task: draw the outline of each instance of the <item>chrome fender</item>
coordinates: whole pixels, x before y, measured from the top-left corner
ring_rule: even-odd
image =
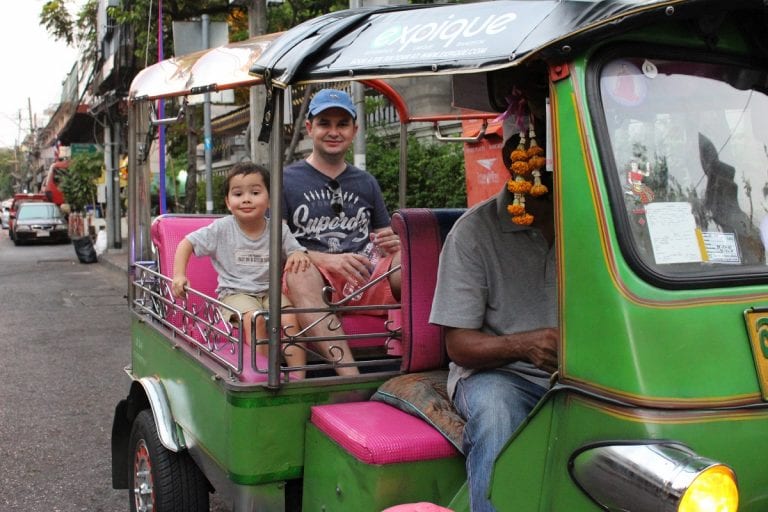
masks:
[[[156,426],[157,426],[158,436],[163,446],[173,452],[178,452],[186,448],[184,440],[177,430],[163,384],[158,379],[151,377],[144,377],[136,380],[143,388],[149,402]]]

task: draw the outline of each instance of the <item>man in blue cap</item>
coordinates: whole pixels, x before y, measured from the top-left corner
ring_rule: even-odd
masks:
[[[322,288],[329,284],[334,290],[332,301],[337,302],[349,296],[346,305],[376,305],[398,303],[400,291],[400,273],[396,272],[362,293],[353,292],[400,263],[400,241],[390,227],[390,218],[378,183],[372,175],[346,162],[345,156],[357,133],[356,109],[349,95],[342,90],[324,89],[316,93],[310,103],[305,128],[314,148],[308,158],[284,168],[284,218],[299,242],[307,248],[314,267],[306,272],[286,275],[287,293],[297,308],[320,308],[325,306],[322,296]],[[331,331],[332,322],[326,320],[318,323],[309,331],[311,336],[339,336],[339,331]],[[316,313],[299,314],[299,323],[303,326],[312,325],[320,315]],[[342,364],[354,361],[345,343],[334,342],[343,351]],[[338,374],[356,374],[356,367],[337,367]]]

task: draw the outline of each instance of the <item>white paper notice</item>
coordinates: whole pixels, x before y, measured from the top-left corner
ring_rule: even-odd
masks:
[[[690,204],[686,202],[669,202],[667,203],[652,203],[645,205],[646,217],[656,264],[663,264],[695,262],[701,262],[703,258],[696,233],[696,225]]]
[[[736,264],[741,264],[741,258],[735,233],[709,232],[703,232],[702,235],[707,253],[708,261],[715,263]]]

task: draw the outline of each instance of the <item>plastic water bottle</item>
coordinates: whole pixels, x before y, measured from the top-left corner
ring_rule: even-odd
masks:
[[[370,262],[369,267],[369,271],[373,272],[379,260],[380,254],[373,241],[370,241],[365,247],[362,254],[368,258]]]
[[[360,253],[369,259],[369,272],[373,272],[379,260],[380,254],[373,241],[370,241]],[[344,296],[348,297],[356,292],[359,287],[354,285],[348,281],[345,285],[343,289]],[[362,298],[362,294],[358,293],[351,298],[349,302],[357,302]]]

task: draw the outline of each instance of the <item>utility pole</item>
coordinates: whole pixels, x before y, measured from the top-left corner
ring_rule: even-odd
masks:
[[[30,132],[33,136],[37,136],[36,135],[34,131],[35,128],[33,120],[31,104],[31,98],[28,97],[28,112],[29,116]]]
[[[250,138],[251,160],[267,167],[269,159],[269,146],[258,141],[259,130],[257,127],[261,121],[263,114],[263,108],[265,101],[265,90],[260,86],[254,86],[250,88],[249,102],[250,104]],[[249,36],[252,37],[267,33],[267,9],[266,0],[248,0],[247,8],[248,10],[248,16]]]
[[[366,126],[365,107],[364,86],[356,81],[352,81],[352,97],[357,113],[357,122],[358,128],[353,145],[353,162],[355,166],[366,171]],[[362,6],[362,0],[350,0],[350,8],[358,8]]]
[[[213,198],[212,153],[213,145],[212,138],[211,115],[211,99],[210,92],[205,92],[203,105],[204,123],[204,150],[205,162],[206,184],[206,213],[211,214],[213,210],[214,203]],[[209,14],[202,14],[202,42],[203,48],[209,48]]]

